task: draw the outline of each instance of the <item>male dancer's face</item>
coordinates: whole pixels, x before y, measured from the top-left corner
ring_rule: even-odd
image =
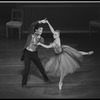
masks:
[[[41,35],[43,31],[43,28],[41,27],[39,27],[37,31],[38,34]]]
[[[44,28],[40,27],[36,30],[37,37],[40,38],[41,35],[43,31],[43,29]]]

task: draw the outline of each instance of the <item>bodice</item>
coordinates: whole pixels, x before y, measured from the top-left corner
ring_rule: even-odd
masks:
[[[58,44],[54,42],[53,44],[53,48],[55,53],[58,54],[62,52],[62,47],[58,45]]]
[[[58,54],[62,52],[62,50],[61,46],[57,46],[59,47],[54,48],[55,53]]]

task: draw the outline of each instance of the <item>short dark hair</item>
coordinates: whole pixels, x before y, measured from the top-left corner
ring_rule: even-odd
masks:
[[[34,26],[31,24],[31,26],[29,28],[29,34],[35,34],[33,33],[37,30],[36,29],[43,27],[42,26],[41,24],[38,24]]]
[[[56,30],[54,31],[58,32],[59,36],[60,34],[60,30]]]
[[[41,24],[37,24],[34,28],[34,31],[38,30],[37,29],[42,27],[42,25]]]

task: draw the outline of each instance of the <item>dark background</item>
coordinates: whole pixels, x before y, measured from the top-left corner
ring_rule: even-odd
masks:
[[[5,25],[7,21],[9,21],[11,18],[11,9],[14,8],[19,8],[23,9],[24,13],[24,19],[23,30],[27,30],[31,22],[45,18],[49,18],[48,19],[54,28],[55,28],[63,30],[88,30],[89,28],[89,22],[90,20],[94,20],[98,18],[99,17],[99,13],[100,3],[0,3],[0,24],[4,23],[3,24]],[[46,29],[48,28],[45,24]]]
[[[91,36],[89,33],[89,23],[91,20],[95,20],[100,19],[99,14],[100,3],[50,3],[46,4],[42,3],[35,4],[37,3],[0,3],[0,98],[91,98],[100,98],[100,31],[96,32],[92,32]],[[21,53],[22,50],[26,42],[26,35],[24,33],[20,40],[18,37],[18,31],[14,30],[13,32],[9,30],[9,35],[7,39],[6,36],[6,22],[10,21],[11,19],[11,12],[12,8],[16,8],[23,9],[24,13],[24,18],[22,31],[28,31],[28,28],[31,23],[37,20],[40,20],[46,17],[47,17],[54,29],[60,29],[61,31],[61,43],[73,47],[78,50],[85,51],[94,51],[94,55],[84,56],[84,57],[81,68],[76,71],[75,73],[67,75],[64,81],[63,87],[61,92],[58,89],[58,84],[59,78],[50,77],[51,81],[55,83],[52,84],[44,84],[40,73],[33,63],[31,63],[31,67],[32,66],[30,70],[28,84],[28,88],[23,88],[21,87],[22,75],[22,70],[24,67],[24,63],[20,61]],[[53,49],[46,49],[40,46],[38,50],[39,56],[42,62],[51,57],[55,55]],[[45,40],[45,44],[48,44],[54,41],[52,34],[51,34],[47,31],[47,35],[43,33],[42,37],[43,36]],[[46,24],[44,26],[44,30],[48,30],[50,30]],[[99,26],[95,28],[99,29]]]

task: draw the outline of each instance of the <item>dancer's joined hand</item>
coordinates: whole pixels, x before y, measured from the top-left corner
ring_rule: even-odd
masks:
[[[46,17],[45,19],[38,21],[41,23],[46,23]]]
[[[40,41],[39,43],[38,41],[37,45],[41,45]]]
[[[90,51],[89,53],[88,51],[88,55],[90,55],[94,53],[94,51]]]
[[[45,22],[48,23],[50,22],[46,19]]]

